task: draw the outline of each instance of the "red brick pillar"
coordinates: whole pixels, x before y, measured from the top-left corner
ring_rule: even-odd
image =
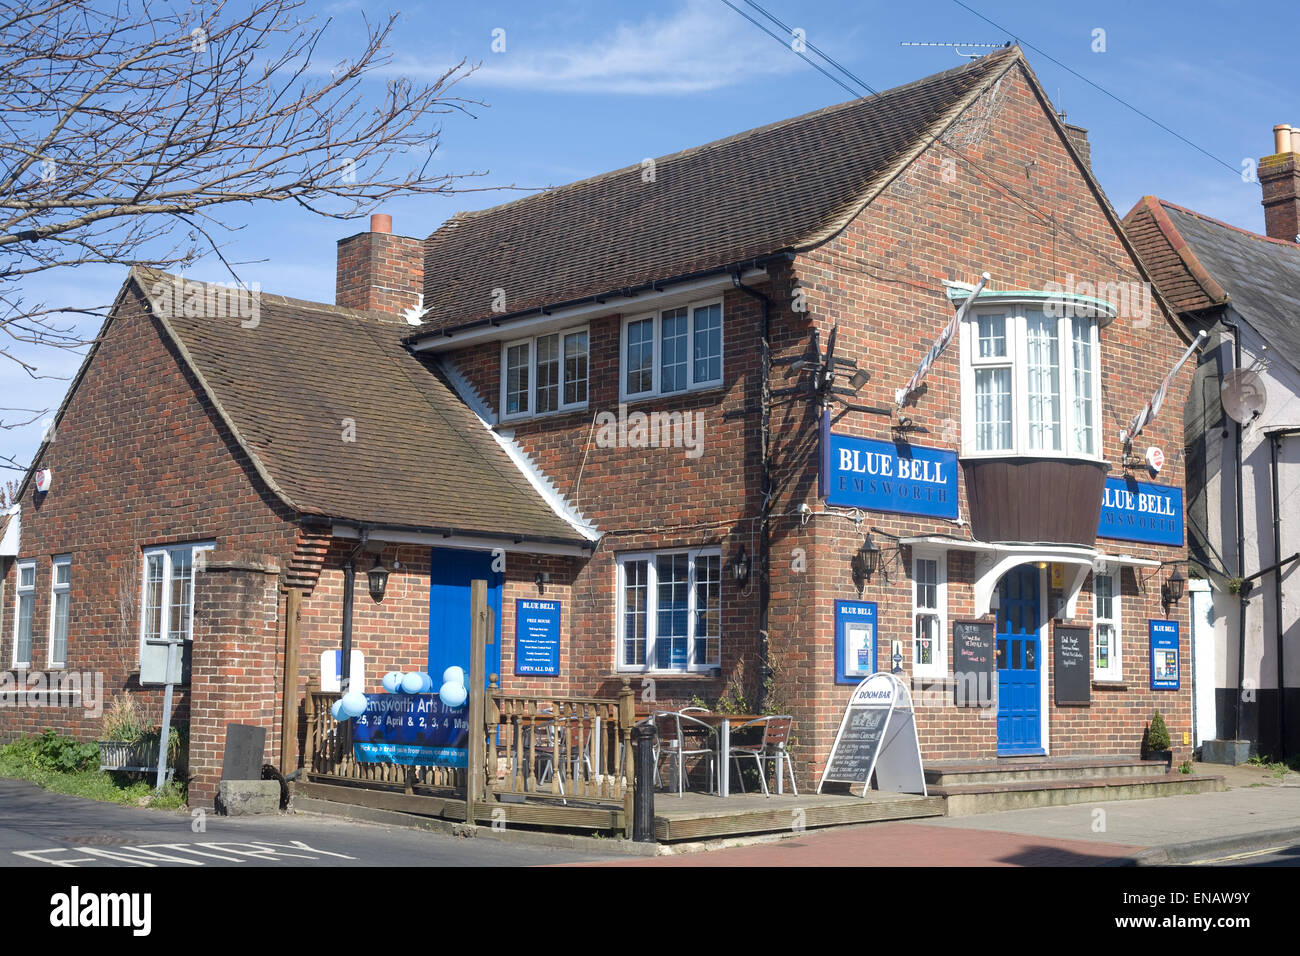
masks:
[[[280,622],[279,564],[273,557],[209,551],[201,573],[195,574],[194,625],[191,677],[190,758],[190,806],[211,807],[221,777],[226,725],[232,722],[267,727],[267,747],[263,762],[275,764],[278,747],[279,680],[283,646]]]

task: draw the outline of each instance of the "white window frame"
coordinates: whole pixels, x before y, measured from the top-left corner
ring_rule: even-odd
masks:
[[[1094,572],[1093,587],[1093,680],[1104,682],[1121,682],[1123,678],[1122,673],[1122,581],[1120,572],[1116,570],[1106,574]],[[1111,625],[1113,632],[1113,636],[1108,667],[1104,669],[1097,667],[1097,642],[1098,632],[1102,624]],[[1100,616],[1100,601],[1097,594],[1097,580],[1103,577],[1109,578],[1111,582],[1111,616],[1107,618]]]
[[[1061,449],[1030,448],[1027,323],[1030,313],[1045,313],[1046,302],[1001,301],[971,308],[961,325],[962,458],[1039,457],[1102,461],[1101,382],[1101,352],[1100,329],[1104,321],[1103,317],[1082,313],[1082,307],[1057,306],[1062,315],[1056,316]],[[1011,367],[1011,398],[1012,432],[1010,449],[978,450],[975,377],[977,368]],[[1073,322],[1077,310],[1079,318],[1090,322],[1092,368],[1091,373],[1092,453],[1074,452],[1074,386]],[[978,354],[978,316],[1001,313],[1006,316],[1007,358],[981,358]]]
[[[500,353],[499,419],[504,420],[517,420],[554,415],[587,408],[591,389],[591,337],[589,326],[581,325],[503,342]],[[537,372],[538,339],[542,339],[557,336],[559,352],[558,364],[559,370],[557,408],[544,412],[537,412],[538,377]],[[580,332],[587,336],[587,397],[578,402],[565,403],[566,367],[564,348],[566,337]],[[528,345],[528,368],[529,378],[527,411],[508,413],[507,394],[508,381],[507,358],[510,349],[522,345]]]
[[[53,557],[51,569],[50,620],[49,618],[47,669],[52,670],[66,668],[67,642],[70,629],[71,609],[71,555]],[[61,659],[55,657],[56,619],[57,600],[59,595],[67,595],[67,607],[64,623],[64,653]],[[59,571],[62,567],[67,570],[67,581],[59,583]]]
[[[724,636],[722,628],[721,590],[725,584],[724,569],[719,546],[693,549],[672,549],[621,554],[616,558],[616,605],[615,652],[616,670],[621,673],[667,674],[707,673],[720,666]],[[687,603],[687,662],[684,668],[659,668],[655,666],[658,610],[657,603],[658,593],[657,558],[682,554],[688,555]],[[701,557],[717,557],[719,565],[719,604],[718,661],[701,663],[696,660],[697,562]],[[627,564],[640,561],[647,563],[646,623],[645,664],[626,664],[623,659],[625,627],[625,568]]]
[[[32,635],[29,656],[34,656],[36,641],[35,625],[36,621],[35,606],[36,578],[36,559],[16,561],[13,640],[11,663],[14,669],[31,668],[32,660],[22,661],[18,657],[19,631],[21,620],[21,607],[23,597],[29,597],[31,602],[31,612],[29,616],[32,627]],[[22,573],[24,569],[32,569],[32,583],[28,586],[22,586]]]
[[[173,553],[188,549],[191,553],[189,617],[186,627],[186,642],[193,641],[194,585],[199,563],[198,553],[215,549],[215,542],[199,542],[148,546],[142,549],[141,560],[142,575],[141,579],[138,660],[142,662],[146,638],[163,636],[146,633],[148,617],[148,570],[150,557],[161,555],[163,559],[163,572],[159,623],[162,630],[166,631],[171,609],[171,600]]]
[[[621,325],[619,344],[619,400],[628,401],[659,397],[671,397],[719,386],[725,381],[725,308],[722,298],[713,298],[660,309],[654,312],[624,316]],[[687,309],[687,383],[685,388],[667,392],[662,391],[662,331],[664,314],[681,308]],[[652,387],[648,390],[633,393],[627,390],[627,350],[629,325],[651,319],[653,323],[652,350]],[[717,305],[719,312],[719,374],[717,378],[696,381],[694,351],[696,311]]]
[[[911,647],[913,675],[919,677],[940,678],[948,676],[947,604],[946,551],[913,548],[911,569],[912,590],[911,605]],[[934,616],[937,620],[937,631],[933,653],[933,663],[926,665],[920,664],[917,652],[917,619],[923,616]],[[920,584],[917,569],[918,562],[923,560],[935,562],[936,574],[935,578],[936,608],[921,607],[918,602]]]

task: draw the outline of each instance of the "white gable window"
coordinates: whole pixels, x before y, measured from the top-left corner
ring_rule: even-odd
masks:
[[[15,590],[14,639],[12,665],[15,669],[30,667],[32,662],[33,640],[33,621],[35,606],[35,584],[36,566],[34,560],[17,562],[17,586]]]
[[[719,548],[623,555],[618,557],[617,638],[617,665],[619,670],[659,672],[702,671],[720,666],[722,565]]]
[[[913,676],[941,677],[947,674],[946,619],[946,561],[944,555],[921,552],[913,555],[913,630]]]
[[[625,319],[622,330],[620,392],[621,398],[628,399],[673,394],[717,385],[722,383],[722,302],[701,303],[665,310],[656,314]]]
[[[589,333],[585,327],[567,330],[503,344],[500,406],[503,420],[585,408],[588,398]]]
[[[962,453],[964,457],[1031,456],[1099,459],[1098,410],[1100,406],[1099,339],[1098,319],[1080,309],[1036,303],[1005,302],[972,308],[962,326]]]
[[[146,639],[191,641],[193,634],[193,603],[194,581],[201,553],[215,548],[211,543],[150,547],[143,551],[143,579],[142,584],[140,653],[143,658]]]
[[[66,666],[66,659],[70,605],[70,580],[71,559],[67,556],[54,558],[52,565],[50,624],[50,644],[48,656],[48,666],[50,670],[60,669]]]
[[[1094,656],[1093,679],[1099,681],[1122,681],[1121,618],[1121,598],[1118,575],[1096,573],[1093,580],[1094,616]]]

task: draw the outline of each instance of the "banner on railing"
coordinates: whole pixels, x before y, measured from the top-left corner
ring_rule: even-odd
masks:
[[[467,704],[454,708],[446,706],[437,694],[367,694],[367,708],[354,722],[354,757],[358,762],[425,766],[466,767],[469,723]]]

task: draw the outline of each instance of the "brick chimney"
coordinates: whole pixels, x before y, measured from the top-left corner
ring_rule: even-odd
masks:
[[[419,239],[392,235],[392,217],[385,214],[373,214],[370,219],[370,230],[338,241],[337,248],[336,305],[399,314],[405,309],[415,306],[422,290],[423,274],[423,243]]]
[[[1086,166],[1091,170],[1090,153],[1090,146],[1087,129],[1073,124],[1067,123],[1062,115],[1062,123],[1069,141],[1081,158]]]
[[[1265,233],[1271,238],[1295,243],[1300,232],[1300,141],[1300,130],[1284,124],[1274,127],[1275,153],[1260,159],[1257,172],[1262,189],[1262,202],[1265,212]]]

